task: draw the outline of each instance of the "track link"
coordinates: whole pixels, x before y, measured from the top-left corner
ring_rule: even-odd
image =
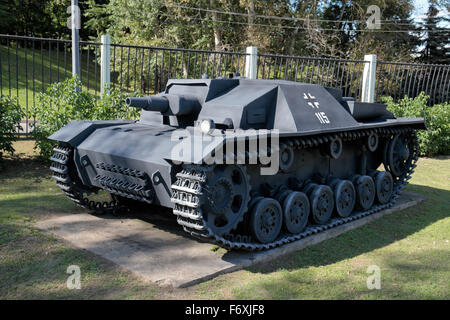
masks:
[[[73,156],[73,147],[60,145],[53,149],[53,154],[50,159],[52,162],[50,168],[52,172],[52,178],[56,179],[56,184],[62,191],[65,195],[77,205],[99,215],[110,213],[116,213],[120,206],[116,201],[106,202],[98,202],[89,200],[86,196],[96,191],[83,185],[76,176],[76,175],[71,172],[76,172],[74,167]]]
[[[177,217],[177,221],[189,234],[206,239],[220,246],[230,249],[253,251],[271,249],[336,227],[362,218],[393,206],[413,173],[419,154],[419,147],[414,129],[406,127],[395,127],[391,128],[377,128],[365,130],[345,132],[287,139],[280,142],[285,143],[298,149],[315,148],[338,137],[345,141],[361,139],[375,133],[384,138],[389,138],[397,134],[410,134],[414,144],[414,149],[410,166],[402,176],[394,178],[394,189],[390,202],[383,204],[377,204],[365,211],[355,211],[347,218],[334,218],[324,225],[309,225],[301,234],[282,234],[273,243],[264,244],[253,242],[250,236],[244,235],[229,234],[222,236],[214,234],[203,219],[201,197],[207,178],[207,171],[210,167],[206,166],[184,165],[182,171],[177,174],[177,180],[172,186],[173,191],[172,198],[174,205],[174,213]]]

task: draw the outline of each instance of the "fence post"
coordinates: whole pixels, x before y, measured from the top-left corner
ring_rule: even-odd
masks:
[[[102,35],[101,38],[102,45],[101,46],[101,94],[107,93],[109,92],[110,84],[110,35]]]
[[[373,54],[363,56],[365,61],[367,61],[364,66],[362,85],[362,89],[361,102],[374,102],[375,92],[376,71],[377,57]]]
[[[257,75],[257,47],[251,46],[246,48],[246,54],[247,52],[246,59],[245,72],[245,76],[249,79],[256,79]]]
[[[72,75],[81,78],[80,65],[79,39],[79,18],[80,20],[79,13],[78,0],[71,0],[71,25],[70,25],[72,33]]]

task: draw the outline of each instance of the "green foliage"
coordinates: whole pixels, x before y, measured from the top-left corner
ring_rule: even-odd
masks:
[[[71,2],[67,0],[12,0],[4,1],[0,1],[0,29],[2,34],[32,35],[38,37],[65,39],[70,38],[70,31],[67,25],[67,21],[70,15],[67,11],[70,6]],[[80,29],[80,36],[83,40],[88,37],[96,35],[96,30],[91,28],[83,23],[83,28]],[[83,14],[91,5],[85,1],[79,1],[80,12]],[[106,1],[95,0],[100,5]],[[84,16],[82,20],[84,23]]]
[[[14,149],[12,144],[16,137],[16,133],[20,126],[21,119],[24,115],[20,107],[15,99],[8,96],[0,96],[0,167],[1,169],[2,156],[2,152],[6,152],[13,153]]]
[[[116,89],[111,89],[109,94],[105,94],[98,98],[89,93],[78,90],[81,86],[81,81],[77,78],[73,78],[51,85],[45,92],[38,95],[36,105],[32,110],[32,116],[37,118],[38,122],[33,129],[32,134],[36,140],[36,145],[42,158],[48,159],[51,155],[55,142],[48,139],[48,137],[71,121],[76,120],[109,120],[117,118],[137,118],[139,113],[137,109],[128,110],[124,102],[126,95],[120,92]]]
[[[448,51],[445,45],[448,41],[448,34],[439,25],[449,20],[435,15],[444,9],[446,1],[431,1],[426,26],[419,27],[410,16],[414,13],[414,0],[362,0],[352,1],[330,0],[267,0],[263,1],[249,0],[232,1],[228,0],[88,0],[79,2],[82,18],[81,39],[99,40],[101,34],[108,32],[116,43],[199,49],[208,49],[233,51],[242,50],[249,45],[256,45],[261,52],[294,55],[314,55],[335,56],[359,59],[368,52],[377,54],[380,60],[412,60],[411,53],[421,47],[425,48],[423,54],[428,59],[433,59],[435,55],[448,60]],[[69,0],[10,0],[0,2],[0,25],[2,33],[59,38],[70,38],[70,32],[67,26]],[[421,38],[414,32],[357,32],[353,30],[364,30],[368,16],[367,9],[371,5],[377,5],[381,10],[383,20],[402,20],[402,25],[382,24],[380,29],[389,31],[404,30],[441,31],[439,32],[425,32],[429,35]],[[286,17],[299,20],[285,20]],[[357,20],[362,23],[350,23]]]
[[[382,60],[411,60],[411,54],[421,41],[415,34],[383,33],[382,37],[376,32],[351,32],[364,29],[365,24],[354,24],[347,22],[356,20],[365,21],[368,17],[366,12],[369,5],[377,5],[381,10],[384,20],[400,19],[404,22],[402,26],[382,25],[382,29],[391,30],[402,29],[415,29],[413,21],[409,18],[413,12],[412,0],[362,0],[356,1],[318,0],[268,0],[262,1],[250,0],[240,1],[218,0],[164,0],[148,0],[144,1],[132,0],[105,0],[105,6],[87,6],[84,15],[87,28],[98,33],[97,38],[103,33],[109,33],[115,43],[213,50],[242,51],[246,46],[255,45],[260,52],[293,55],[308,55],[335,56],[360,59],[366,52],[376,53]],[[284,19],[264,18],[261,16],[278,17]],[[296,20],[285,20],[285,16]],[[90,4],[99,1],[89,0]],[[223,12],[232,12],[237,14],[227,14]],[[345,29],[350,32],[340,32]]]
[[[128,108],[125,103],[125,98],[131,95],[128,93],[121,92],[116,88],[110,90],[109,94],[103,95],[100,99],[96,99],[94,109],[93,107],[91,118],[94,120],[100,120],[123,119],[137,119],[140,113],[140,109],[132,108]],[[130,94],[133,96],[139,96],[136,92],[135,94]]]
[[[421,117],[425,118],[427,130],[422,130],[418,132],[418,137],[421,151],[421,155],[427,156],[431,156],[439,154],[450,155],[450,103],[439,104],[431,106],[427,106],[427,101],[429,97],[422,92],[420,95],[415,98],[410,98],[405,96],[405,98],[396,103],[393,101],[392,97],[383,97],[383,102],[387,104],[390,111],[397,117]]]

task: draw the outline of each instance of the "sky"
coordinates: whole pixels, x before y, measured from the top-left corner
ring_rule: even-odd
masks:
[[[413,16],[414,18],[426,15],[428,8],[428,1],[426,0],[414,0],[413,3],[414,7]],[[450,27],[450,23],[446,22],[445,22],[441,24],[443,25],[437,24],[443,27]],[[442,15],[449,15],[449,13],[444,11],[445,10],[441,10],[440,13]],[[418,50],[422,50],[423,49],[423,45],[418,48]]]
[[[414,11],[413,15],[416,16],[426,15],[428,8],[428,1],[426,0],[415,0],[413,1],[414,7]]]
[[[422,16],[425,16],[428,10],[428,1],[426,0],[414,0],[413,3],[414,7],[413,16],[414,18],[418,18]],[[445,10],[440,10],[439,15],[444,16],[448,16],[450,12],[446,12]],[[450,27],[450,24],[445,22],[440,26],[445,26]]]

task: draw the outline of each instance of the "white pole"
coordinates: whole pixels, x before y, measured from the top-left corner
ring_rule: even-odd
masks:
[[[79,13],[78,0],[71,0],[71,14],[72,44],[72,72],[73,76],[78,76],[80,79],[80,66],[79,43],[79,18],[80,20]]]
[[[376,55],[371,54],[364,56],[364,60],[367,61],[364,66],[362,86],[362,93],[361,102],[367,102],[374,103],[375,92],[376,70],[377,59]]]
[[[101,94],[107,93],[109,92],[110,84],[110,45],[111,41],[110,39],[110,35],[102,35],[101,40],[102,43],[101,48]]]
[[[257,75],[257,47],[251,46],[246,48],[246,52],[247,54],[246,59],[245,72],[245,76],[249,79],[256,79]]]

